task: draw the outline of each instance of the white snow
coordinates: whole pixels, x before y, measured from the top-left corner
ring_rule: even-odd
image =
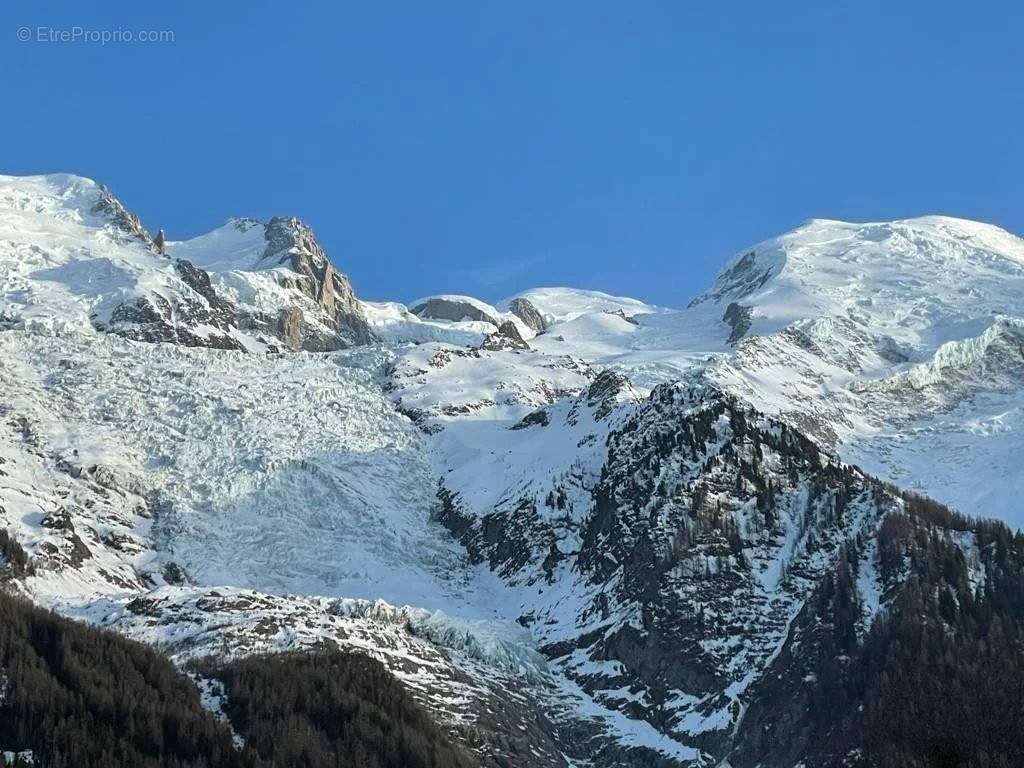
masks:
[[[167,506],[152,527],[162,559],[174,561],[199,583],[243,585],[268,590],[378,598],[436,608],[462,604],[459,582],[468,578],[463,555],[440,527],[429,521],[434,488],[423,435],[396,412],[382,395],[373,372],[385,358],[355,359],[347,354],[272,356],[131,343],[107,335],[85,342],[37,337],[14,331],[0,334],[0,353],[9,363],[0,369],[0,391],[12,412],[29,419],[37,439],[51,451],[78,465],[99,465],[141,480],[147,493],[157,495]]]
[[[377,337],[394,344],[411,343],[442,342],[459,346],[479,346],[489,334],[494,332],[494,326],[489,323],[481,321],[458,321],[454,322],[421,318],[409,311],[405,305],[395,302],[375,302],[363,301],[362,305],[369,324]]]
[[[500,301],[499,306],[506,308],[516,298],[526,299],[535,306],[549,325],[571,321],[583,315],[620,311],[627,315],[646,314],[661,312],[666,310],[632,298],[615,296],[598,291],[586,290],[564,287],[533,288]]]
[[[225,706],[227,702],[227,695],[223,683],[217,679],[205,678],[193,672],[190,676],[199,691],[201,705],[218,720],[226,724],[231,734],[232,741],[236,749],[242,749],[245,745],[245,739],[236,732],[225,712]]]
[[[16,763],[20,765],[27,766],[35,765],[34,754],[31,750],[16,751],[6,750],[0,750],[0,765],[5,766],[14,766]]]
[[[210,232],[185,241],[170,241],[165,244],[165,251],[178,258],[183,258],[204,269],[217,272],[237,270],[246,271],[256,269],[266,249],[265,226],[259,221],[252,219],[229,219],[224,225]]]
[[[99,186],[90,180],[65,174],[24,177],[0,176],[0,317],[6,324],[43,333],[93,334],[92,317],[105,322],[115,307],[148,291],[161,295],[174,292],[181,283],[169,262],[137,242],[128,239],[92,210],[101,197]]]

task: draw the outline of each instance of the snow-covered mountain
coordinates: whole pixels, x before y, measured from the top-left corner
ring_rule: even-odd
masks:
[[[905,596],[940,539],[957,557],[955,589],[980,595],[1008,573],[1001,532],[936,510],[906,490],[1019,527],[1024,479],[1016,449],[1024,442],[1024,241],[992,226],[938,216],[870,225],[817,220],[738,254],[705,293],[676,309],[569,287],[533,289],[494,304],[461,295],[431,296],[409,304],[362,301],[305,224],[295,218],[235,219],[203,236],[158,246],[139,220],[104,187],[77,176],[0,177],[0,525],[33,565],[31,572],[0,554],[0,577],[40,603],[153,643],[182,664],[197,657],[310,647],[327,641],[379,657],[487,765],[788,765],[854,759],[857,709],[839,711],[824,742],[811,737],[827,726],[782,704],[772,681],[792,678],[814,698],[837,647],[819,637],[823,627],[842,628],[849,669],[898,615]],[[905,537],[894,566],[885,532],[906,518],[926,537]],[[786,750],[756,729],[777,721]]]
[[[81,177],[59,175],[27,178],[0,177],[0,236],[8,245],[3,254],[2,273],[4,295],[0,316],[6,326],[80,333],[108,330],[128,338],[230,349],[264,350],[276,348],[329,350],[370,341],[369,329],[347,279],[335,270],[308,227],[295,218],[274,218],[265,225],[251,220],[233,220],[220,229],[191,241],[158,247],[136,217],[102,186]]]
[[[888,224],[857,225],[819,220],[743,252],[723,269],[712,288],[679,310],[651,306],[633,300],[568,289],[538,289],[521,294],[545,319],[545,332],[528,340],[532,352],[520,355],[480,354],[440,366],[444,341],[410,350],[395,370],[402,405],[438,417],[433,423],[457,434],[462,427],[453,407],[473,409],[473,439],[482,432],[481,412],[497,431],[546,400],[545,389],[558,394],[574,388],[565,381],[565,363],[620,372],[642,396],[661,383],[699,378],[739,396],[765,412],[782,416],[846,458],[879,475],[965,510],[982,509],[1016,526],[1024,523],[1015,502],[1024,485],[1011,445],[1019,440],[1022,415],[1020,331],[1024,310],[1024,241],[994,227],[954,219],[932,217]]]

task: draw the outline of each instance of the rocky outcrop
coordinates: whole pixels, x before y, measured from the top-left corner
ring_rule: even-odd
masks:
[[[310,338],[299,345],[305,349],[328,349],[369,343],[373,337],[361,305],[358,301],[347,277],[336,271],[309,227],[295,217],[273,217],[266,226],[265,235],[267,246],[259,263],[261,267],[287,266],[297,275],[290,286],[298,289],[317,304],[325,315],[332,330],[336,331],[337,339]],[[283,318],[278,321],[287,324],[291,332],[295,327],[294,318]]]
[[[621,308],[613,310],[604,310],[604,314],[612,315],[618,317],[627,322],[633,325],[639,325],[639,321],[634,316],[628,315]]]
[[[91,212],[96,215],[108,217],[118,233],[128,239],[137,241],[157,251],[152,238],[137,215],[129,211],[110,191],[106,186],[101,184],[99,188],[100,195]]]
[[[159,229],[154,239],[154,246],[158,253],[162,255],[166,255],[166,237],[163,229]]]
[[[720,273],[712,290],[693,299],[688,306],[693,307],[707,301],[718,301],[727,296],[744,296],[765,285],[778,267],[769,260],[759,260],[757,252],[752,250],[746,253]]]
[[[154,292],[115,308],[108,324],[95,323],[98,328],[137,341],[174,343],[188,346],[243,350],[244,346],[232,333],[232,329],[239,326],[237,306],[217,293],[212,284],[209,273],[180,258],[174,262],[175,272],[182,282],[182,290],[168,297]]]
[[[253,219],[236,219],[226,228],[186,243],[169,243],[161,229],[154,239],[136,216],[104,186],[88,183],[87,213],[98,219],[88,223],[118,245],[132,247],[127,266],[115,258],[115,268],[124,269],[138,290],[128,292],[119,287],[94,303],[98,310],[90,318],[94,326],[135,340],[232,349],[285,349],[312,351],[330,351],[371,342],[374,338],[363,310],[346,275],[337,271],[307,225],[293,217],[275,217],[265,225]],[[158,257],[149,267],[155,280],[135,280],[139,244]],[[262,239],[254,232],[239,241],[239,236],[258,226]],[[213,278],[199,264],[214,269]],[[8,315],[1,315],[0,323],[7,324]],[[217,252],[223,245],[229,252]],[[281,292],[274,282],[288,290]]]
[[[464,321],[477,321],[490,323],[495,326],[499,326],[499,321],[472,303],[453,298],[435,297],[409,308],[412,313],[422,318],[428,319],[445,320],[453,322]]]
[[[532,302],[525,298],[517,297],[510,302],[507,310],[520,319],[525,325],[536,333],[541,333],[546,330],[547,324],[540,312]]]
[[[733,344],[739,341],[747,332],[751,325],[753,312],[752,307],[741,305],[735,302],[731,302],[727,307],[722,320],[729,325],[731,330],[727,343]]]
[[[619,403],[624,395],[633,399],[639,399],[629,380],[626,376],[612,369],[605,369],[599,373],[577,400],[569,411],[568,422],[574,425],[577,421],[581,407],[585,405],[591,409],[594,421],[601,421],[608,417]]]
[[[291,304],[275,311],[265,310],[258,303],[237,305],[218,289],[222,283],[213,280],[207,271],[182,258],[173,262],[175,276],[181,281],[171,291],[147,293],[116,308],[106,323],[95,322],[97,327],[135,340],[241,350],[245,349],[244,336],[270,350],[283,349],[317,352],[332,351],[370,342],[373,338],[363,310],[346,276],[336,271],[310,229],[298,219],[277,217],[264,227],[265,249],[255,269],[267,269],[275,282],[295,293]],[[106,194],[101,203],[121,231],[141,239],[145,230],[136,231],[137,219],[125,211],[117,200]],[[256,283],[255,291],[265,290],[265,283]],[[241,221],[241,226],[251,226],[259,222]],[[159,249],[151,239],[148,243],[158,253]]]
[[[232,303],[218,294],[213,288],[209,274],[186,260],[178,259],[175,263],[175,270],[186,285],[205,300],[207,306],[202,310],[197,310],[197,315],[194,320],[227,330],[235,322],[236,308]]]
[[[281,339],[287,348],[294,350],[302,349],[304,343],[309,338],[309,334],[305,332],[305,322],[302,311],[295,306],[282,310],[279,314],[273,331],[274,335]]]
[[[183,258],[173,262],[174,275],[180,282],[175,290],[164,293],[150,292],[114,308],[107,322],[93,321],[96,328],[138,341],[175,343],[185,345],[239,350],[245,347],[230,333],[238,321],[238,312],[233,303],[218,294],[212,284],[208,273]],[[128,210],[104,185],[99,185],[99,199],[90,210],[93,214],[107,218],[118,238],[139,243],[164,257],[163,230],[155,241],[136,215]]]
[[[529,413],[521,419],[517,423],[510,427],[511,430],[520,430],[535,426],[544,427],[550,425],[550,416],[548,412],[542,408]]]
[[[505,350],[530,350],[529,345],[522,337],[516,325],[511,321],[506,321],[501,323],[497,331],[487,336],[483,342],[480,348],[484,350],[494,351]]]

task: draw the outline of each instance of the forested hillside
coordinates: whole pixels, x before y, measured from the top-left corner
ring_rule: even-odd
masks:
[[[1020,765],[1024,722],[1024,536],[999,522],[969,519],[925,498],[904,493],[905,511],[888,513],[879,528],[877,541],[880,575],[888,605],[865,630],[863,600],[858,591],[858,550],[872,545],[866,539],[850,543],[831,574],[822,579],[797,621],[782,653],[757,688],[753,705],[744,718],[741,739],[732,757],[733,765],[790,765],[810,755],[807,765],[927,768],[1007,768]]]
[[[195,684],[155,650],[114,633],[71,621],[0,591],[0,753],[32,751],[37,768],[294,768],[468,768],[474,764],[444,736],[380,663],[362,656],[337,652],[249,659],[227,667],[205,670],[222,678],[229,694],[227,709],[232,725],[245,738],[244,746],[233,743],[231,726],[205,707]]]
[[[310,766],[350,766],[354,768],[469,768],[476,764],[457,748],[450,745],[433,722],[379,662],[362,655],[325,651],[252,657],[210,672],[225,685],[228,701],[225,712],[261,764],[299,768]]]

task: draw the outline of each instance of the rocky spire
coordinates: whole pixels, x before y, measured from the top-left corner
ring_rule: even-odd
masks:
[[[295,285],[322,308],[346,344],[365,344],[373,339],[362,308],[347,277],[336,271],[308,226],[295,217],[274,217],[267,224],[265,234],[267,245],[260,262],[263,266],[287,266],[301,277]]]
[[[166,240],[163,228],[159,229],[157,234],[153,241],[154,246],[161,255],[165,255],[165,242]]]
[[[117,231],[131,239],[139,241],[154,249],[154,241],[137,216],[126,208],[111,192],[105,185],[99,184],[99,198],[91,210],[92,214],[108,217]]]

